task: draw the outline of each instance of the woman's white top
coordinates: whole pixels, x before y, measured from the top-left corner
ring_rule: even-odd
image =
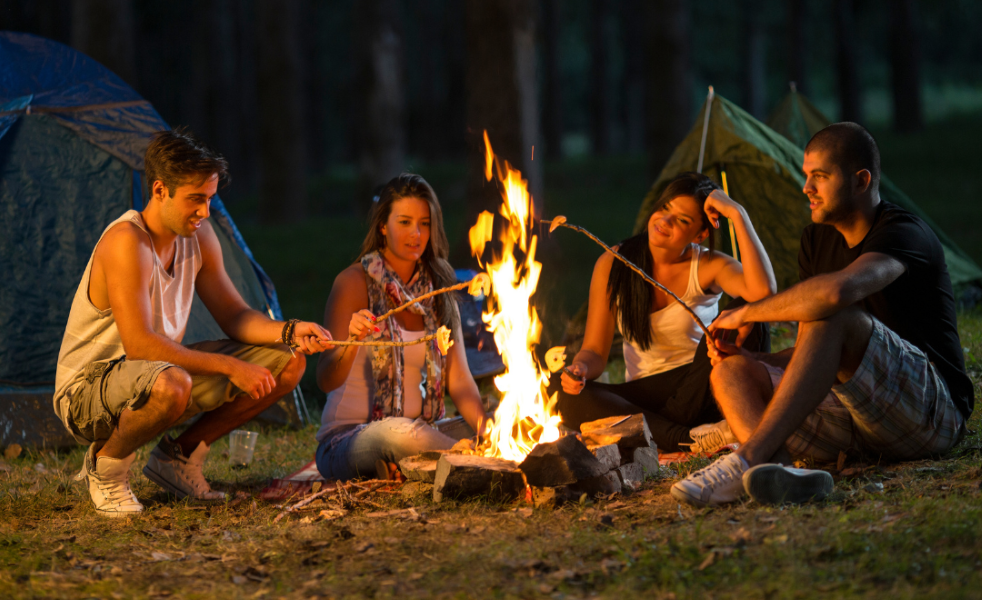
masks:
[[[370,347],[357,346],[357,352],[348,376],[342,385],[328,393],[326,403],[322,415],[322,425],[316,437],[321,442],[330,429],[342,425],[361,424],[369,421],[375,382],[372,371],[372,351]],[[423,375],[425,368],[425,349],[423,343],[402,347],[404,372],[403,377],[403,417],[414,418],[420,416],[422,409],[422,391]],[[403,341],[413,341],[425,336],[425,331],[409,331],[399,328]]]
[[[652,342],[647,351],[642,351],[636,344],[625,337],[623,348],[626,370],[626,382],[670,370],[691,363],[699,343],[704,334],[686,310],[671,298],[669,304],[664,308],[650,314]],[[687,289],[681,298],[707,326],[718,315],[718,304],[721,294],[707,294],[699,284],[698,272],[699,258],[709,250],[692,243],[692,255]],[[618,316],[618,328],[624,333]]]

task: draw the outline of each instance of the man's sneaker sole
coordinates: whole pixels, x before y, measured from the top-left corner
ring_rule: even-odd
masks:
[[[700,497],[691,496],[684,488],[673,486],[670,490],[671,496],[681,503],[684,503],[699,508],[703,508],[709,505],[708,503],[703,501]]]
[[[136,516],[142,514],[143,509],[141,506],[141,509],[136,511],[111,511],[101,510],[97,508],[94,509],[97,514],[105,518],[127,518]]]
[[[151,469],[149,464],[143,468],[143,474],[150,480],[165,490],[179,499],[185,499],[190,495],[176,487],[165,478],[155,471]]]
[[[752,499],[762,504],[775,504],[790,503],[797,504],[824,499],[832,491],[834,483],[831,475],[825,471],[809,470],[803,473],[795,473],[779,464],[764,464],[753,467],[744,474],[743,481],[745,489]]]

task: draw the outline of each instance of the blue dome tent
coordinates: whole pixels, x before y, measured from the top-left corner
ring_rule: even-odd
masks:
[[[144,207],[143,155],[153,132],[170,129],[150,103],[98,62],[64,45],[29,34],[0,31],[0,277],[0,447],[13,443],[55,446],[71,443],[53,413],[51,402],[57,357],[71,302],[93,248],[104,228],[127,209]],[[282,318],[274,286],[255,259],[218,196],[211,202],[212,221],[223,250],[226,270],[247,304],[277,319]],[[196,296],[185,337],[185,343],[226,337]],[[293,405],[282,401],[264,416],[273,421],[294,421],[306,412],[298,390]]]

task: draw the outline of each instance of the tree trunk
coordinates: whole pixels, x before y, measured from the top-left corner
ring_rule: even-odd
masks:
[[[625,129],[625,142],[627,151],[633,154],[644,153],[645,141],[645,30],[643,17],[644,11],[643,0],[624,0],[620,5],[620,20],[623,33],[625,62],[621,116]]]
[[[856,46],[856,35],[854,23],[854,17],[855,9],[854,0],[835,0],[833,7],[835,24],[837,77],[840,101],[840,121],[862,122],[862,116],[861,95],[858,71],[858,58]]]
[[[896,0],[890,4],[891,18],[891,50],[892,86],[894,110],[894,129],[899,132],[908,133],[921,130],[924,124],[921,81],[921,38],[917,22],[917,4],[915,0]]]
[[[130,0],[72,0],[72,21],[71,38],[73,47],[101,63],[131,85],[136,84],[135,45],[135,23],[133,7]]]
[[[647,113],[646,128],[649,159],[649,178],[655,179],[677,145],[682,140],[692,124],[692,75],[690,61],[691,34],[689,6],[687,0],[654,0],[646,4],[645,20],[648,30],[646,95]]]
[[[561,30],[561,0],[542,0],[541,6],[542,14],[544,87],[543,120],[544,147],[545,155],[552,159],[556,159],[562,157],[563,120],[561,71],[559,57],[559,50]]]
[[[467,0],[465,7],[467,46],[467,116],[470,164],[467,221],[468,226],[474,223],[479,212],[486,210],[496,213],[501,201],[500,193],[493,182],[487,183],[484,176],[485,152],[482,131],[487,130],[495,154],[507,161],[527,179],[536,205],[535,214],[541,215],[543,210],[541,160],[532,160],[533,148],[538,142],[538,111],[535,70],[535,15],[533,2],[525,0]]]
[[[743,71],[744,87],[744,108],[757,119],[763,119],[765,115],[765,98],[766,94],[765,67],[765,39],[759,0],[743,0],[744,24],[744,64]]]
[[[406,131],[404,108],[405,103],[402,30],[400,24],[398,0],[364,0],[356,3],[354,8],[355,88],[359,118],[355,120],[358,125],[354,135],[359,175],[354,208],[356,214],[363,215],[368,211],[373,190],[399,174],[405,166]]]
[[[591,0],[590,47],[591,52],[590,87],[590,119],[591,141],[594,154],[601,155],[609,153],[610,149],[611,117],[611,104],[612,86],[609,80],[609,47],[612,35],[610,29],[610,0]]]
[[[260,190],[260,218],[265,222],[297,222],[306,215],[306,174],[304,130],[302,103],[303,94],[299,37],[300,5],[293,2],[280,3],[273,0],[257,0],[255,5],[258,29],[258,44],[257,85],[259,112],[259,155],[261,163]]]
[[[418,92],[408,97],[408,141],[411,145],[407,150],[414,156],[418,155],[432,161],[439,156],[445,137],[447,103],[443,78],[445,71],[443,63],[447,54],[445,44],[444,5],[433,0],[410,2],[407,6],[413,16],[413,26],[416,31],[417,47],[406,49],[406,55],[417,55],[415,69]]]
[[[806,10],[806,0],[789,0],[787,17],[788,39],[788,76],[789,82],[794,82],[797,90],[803,94],[807,94],[808,89],[807,80],[807,67],[805,58],[807,47],[805,32]]]

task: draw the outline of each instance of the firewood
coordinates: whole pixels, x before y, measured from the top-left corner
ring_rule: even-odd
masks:
[[[502,459],[471,455],[461,455],[447,454],[438,459],[433,491],[434,502],[440,502],[446,497],[465,497],[484,494],[489,494],[504,497],[513,497],[524,494],[526,484],[523,474],[516,463]]]
[[[640,465],[645,474],[645,478],[657,477],[660,471],[659,455],[656,447],[653,446],[648,448],[636,448],[629,451],[625,454],[625,458],[630,459],[625,461],[625,464],[630,463],[636,463]]]
[[[647,447],[652,446],[652,436],[642,413],[623,417],[612,417],[582,424],[581,430],[584,441],[595,446],[617,444],[623,454],[632,448]]]
[[[595,496],[602,494],[611,494],[620,492],[622,489],[621,479],[616,470],[592,478],[581,480],[569,486],[571,490],[573,490]]]
[[[588,447],[589,449],[605,468],[607,471],[615,469],[622,464],[622,454],[616,444],[608,444],[606,445]]]
[[[401,471],[408,480],[429,483],[434,483],[439,455],[435,457],[425,457],[422,454],[401,459],[398,464]]]
[[[519,466],[530,485],[542,487],[553,487],[573,483],[580,480],[598,476],[609,470],[590,452],[576,436],[567,435],[554,442],[538,444]]]

